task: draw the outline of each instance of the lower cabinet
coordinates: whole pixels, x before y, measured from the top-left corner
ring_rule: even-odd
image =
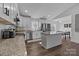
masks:
[[[41,31],[34,31],[33,34],[33,39],[37,39],[41,38]]]
[[[29,31],[31,32],[26,32],[26,40],[29,39],[37,39],[41,38],[41,31]]]
[[[32,35],[33,37],[32,33],[33,35],[32,31],[28,31],[30,32],[26,32],[26,40],[29,39],[33,39],[33,38]]]

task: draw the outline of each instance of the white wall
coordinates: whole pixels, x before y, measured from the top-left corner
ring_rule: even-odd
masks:
[[[65,31],[63,32],[67,31],[71,31],[71,28],[67,27],[69,28],[64,28],[64,24],[71,24],[71,16],[68,16],[64,17],[56,19],[57,20],[59,21],[56,21],[56,27],[57,31]]]
[[[71,28],[64,28],[64,24],[70,24],[71,22],[71,16],[68,16],[60,18],[56,19],[52,19],[44,21],[47,23],[50,23],[51,25],[51,30],[54,31],[71,31]]]
[[[23,26],[25,30],[31,30],[31,19],[27,17],[24,17],[20,16],[20,25],[22,28]]]

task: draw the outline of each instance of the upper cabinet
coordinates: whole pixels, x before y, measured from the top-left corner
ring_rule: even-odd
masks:
[[[15,24],[14,19],[14,17],[15,19],[18,13],[18,8],[17,3],[0,3],[0,23],[9,24]]]

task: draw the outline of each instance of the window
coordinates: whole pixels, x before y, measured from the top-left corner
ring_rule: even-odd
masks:
[[[46,23],[42,23],[41,26],[41,30],[44,31],[50,31],[51,29],[51,25]]]
[[[64,24],[64,28],[68,28],[68,24]]]

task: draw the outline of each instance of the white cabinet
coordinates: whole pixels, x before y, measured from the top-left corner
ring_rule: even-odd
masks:
[[[42,46],[46,49],[48,49],[62,44],[61,34],[60,33],[52,34],[48,34],[42,33],[42,38],[41,36],[42,42]]]
[[[41,38],[41,31],[32,31],[30,32],[26,32],[25,35],[26,39],[24,40],[33,39],[33,40],[36,39],[34,40],[39,39]]]
[[[33,34],[32,32],[33,39],[37,39],[41,38],[41,31],[33,31]]]
[[[15,3],[0,3],[0,23],[6,24],[11,23],[11,24],[15,24],[14,19],[16,16],[18,12],[17,4]],[[8,12],[9,15],[5,14],[6,9],[4,8],[7,8]],[[2,22],[1,23],[1,21],[2,21]]]

